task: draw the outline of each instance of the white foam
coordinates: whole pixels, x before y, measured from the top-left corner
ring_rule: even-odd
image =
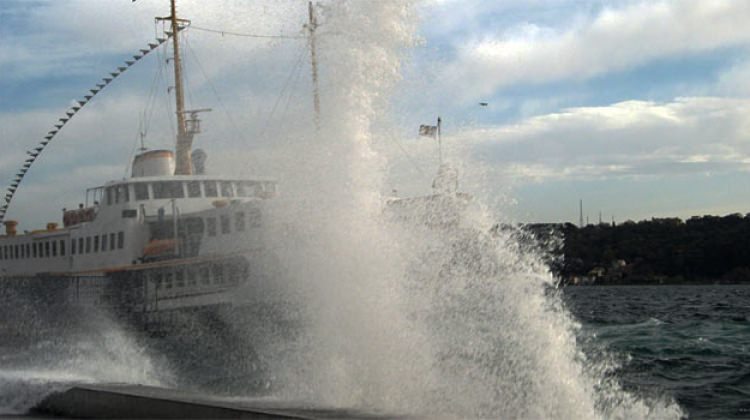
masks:
[[[49,331],[49,335],[55,334],[55,341],[39,341],[36,345],[18,349],[13,361],[6,360],[7,365],[0,368],[0,413],[11,414],[22,414],[52,392],[62,390],[76,384],[105,383],[126,383],[156,385],[169,385],[172,381],[171,374],[162,366],[157,368],[145,348],[130,335],[102,314],[91,312],[91,323],[80,327],[84,331]],[[12,351],[10,346],[3,351]]]
[[[680,408],[670,401],[650,401],[623,391],[615,381],[605,379],[606,363],[589,361],[576,344],[577,325],[550,289],[555,282],[541,256],[512,234],[489,235],[495,213],[479,205],[488,198],[478,196],[461,232],[410,228],[385,222],[382,213],[388,157],[375,148],[374,126],[387,111],[387,98],[398,81],[403,52],[413,44],[417,22],[410,2],[368,2],[340,0],[327,3],[325,21],[329,31],[346,35],[321,40],[323,127],[321,133],[288,133],[285,137],[297,140],[279,153],[283,194],[267,217],[271,226],[265,236],[285,266],[278,279],[291,299],[304,330],[290,339],[269,336],[270,345],[260,352],[272,368],[281,397],[333,405],[462,417],[548,418],[680,418]],[[463,165],[474,172],[464,178],[482,179],[481,168]]]

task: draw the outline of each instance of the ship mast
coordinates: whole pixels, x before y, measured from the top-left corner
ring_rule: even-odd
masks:
[[[320,104],[318,78],[316,43],[315,32],[318,26],[317,19],[314,12],[314,7],[312,1],[308,1],[308,16],[309,20],[307,25],[305,25],[309,33],[309,37],[311,56],[311,65],[313,88],[313,92],[314,114],[316,131],[320,131]]]
[[[173,59],[175,83],[175,96],[176,102],[177,124],[176,161],[175,175],[188,175],[192,173],[190,158],[190,152],[192,144],[192,135],[188,134],[186,125],[184,107],[184,97],[181,68],[181,61],[179,45],[179,21],[176,10],[176,0],[171,0],[171,28],[173,43]]]
[[[193,136],[197,131],[188,126],[188,122],[193,122],[187,120],[186,114],[190,112],[195,119],[195,112],[185,110],[184,99],[184,90],[182,74],[182,61],[180,52],[179,33],[184,27],[180,25],[190,24],[189,20],[177,18],[176,0],[170,0],[170,16],[156,19],[162,21],[169,21],[173,47],[173,55],[172,59],[174,70],[174,85],[177,121],[177,135],[175,151],[176,157],[175,175],[188,175],[192,174],[191,153]]]

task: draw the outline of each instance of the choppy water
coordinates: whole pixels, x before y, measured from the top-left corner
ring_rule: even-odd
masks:
[[[621,364],[612,372],[628,390],[645,395],[668,395],[674,398],[691,418],[750,418],[750,286],[604,286],[600,287],[569,287],[563,292],[568,306],[582,323],[581,337],[585,351],[594,356],[607,349]]]
[[[564,304],[581,324],[577,345],[586,355],[587,363],[609,366],[604,379],[617,381],[631,396],[661,400],[675,400],[689,418],[748,418],[750,412],[750,286],[603,286],[599,287],[568,287],[562,293]],[[50,392],[77,383],[108,382],[114,381],[160,385],[194,387],[195,381],[188,383],[188,372],[217,389],[234,380],[231,375],[262,376],[270,380],[278,379],[276,373],[241,368],[227,351],[252,348],[252,339],[222,344],[202,330],[197,337],[147,338],[129,332],[98,314],[93,321],[76,320],[77,328],[61,330],[56,326],[50,329],[39,312],[30,312],[30,322],[5,331],[0,340],[0,413],[20,413]],[[251,396],[255,391],[246,383],[233,383],[232,392]],[[254,355],[239,354],[243,360],[254,360]],[[277,347],[266,352],[290,350]],[[245,329],[248,321],[237,321]],[[645,417],[661,417],[657,412]]]

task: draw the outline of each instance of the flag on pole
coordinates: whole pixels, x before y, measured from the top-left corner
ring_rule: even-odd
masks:
[[[437,126],[427,125],[420,125],[419,131],[419,135],[429,137],[436,138],[437,134]]]

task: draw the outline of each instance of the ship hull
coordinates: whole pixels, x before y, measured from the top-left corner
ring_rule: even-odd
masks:
[[[157,331],[169,324],[184,317],[176,313],[204,312],[219,310],[223,308],[250,304],[260,295],[265,295],[270,281],[259,266],[266,264],[262,255],[235,255],[226,257],[179,259],[91,273],[53,274],[42,274],[31,276],[6,276],[0,279],[0,304],[5,312],[9,312],[5,319],[36,316],[42,312],[47,313],[62,314],[72,311],[102,311],[128,323],[136,329]],[[33,308],[34,315],[23,315],[30,312],[25,308]]]

